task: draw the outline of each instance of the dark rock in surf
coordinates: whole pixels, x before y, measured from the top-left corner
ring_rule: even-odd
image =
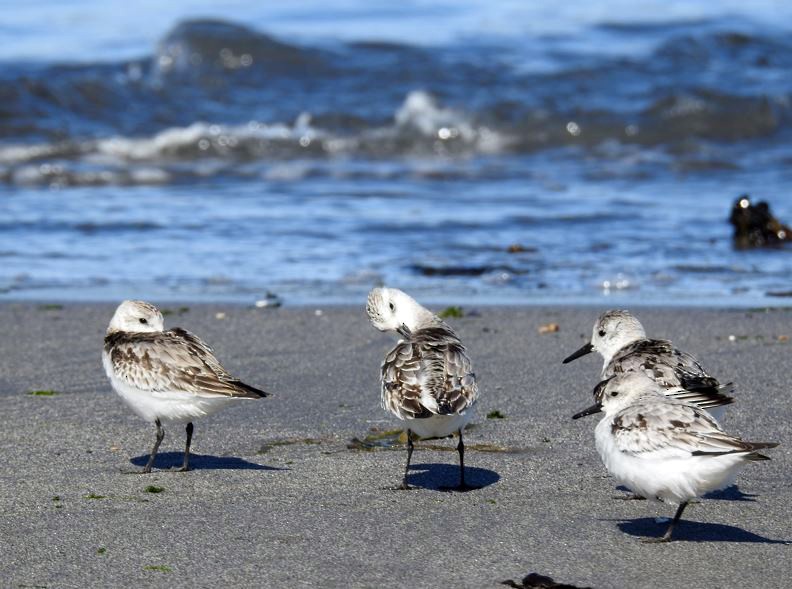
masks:
[[[323,64],[323,60],[317,51],[288,44],[277,40],[270,36],[241,25],[214,19],[186,20],[173,28],[159,44],[155,64],[162,73],[209,69],[231,70],[261,66],[275,71],[312,69]]]
[[[776,247],[792,240],[792,228],[782,223],[772,215],[769,205],[764,201],[760,201],[755,204],[751,202],[749,195],[745,194],[737,199],[733,205],[729,220],[734,228],[733,242],[736,248],[745,249],[764,247]]]

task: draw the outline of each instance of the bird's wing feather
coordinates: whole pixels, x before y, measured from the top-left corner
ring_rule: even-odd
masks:
[[[448,327],[431,327],[413,332],[408,341],[401,341],[388,353],[382,366],[382,406],[398,416],[404,418],[425,418],[435,414],[448,415],[462,412],[475,403],[478,391],[470,360],[463,345]]]
[[[627,345],[615,355],[604,371],[605,378],[628,372],[644,372],[665,389],[664,394],[672,398],[692,404],[704,409],[709,409],[733,403],[734,399],[729,394],[735,391],[732,383],[721,385],[718,380],[707,373],[694,357],[675,348],[670,341],[642,339]]]
[[[387,355],[381,367],[381,379],[382,383],[381,394],[382,406],[401,418],[410,418],[429,417],[432,413],[421,404],[421,391],[422,385],[420,381],[421,359],[415,352],[411,343],[407,341],[400,341]]]
[[[638,372],[643,371],[662,386],[667,388],[680,387],[691,391],[699,389],[717,389],[721,386],[717,379],[708,374],[701,365],[693,356],[674,347],[672,342],[666,340],[642,339],[625,346],[613,357],[602,373],[604,378],[627,372]]]
[[[212,349],[198,337],[183,329],[175,329],[164,332],[132,334],[128,333],[111,334],[105,338],[105,349],[114,373],[115,377],[138,389],[153,392],[181,392],[201,395],[257,398],[267,394],[237,380],[225,370],[214,355]]]
[[[625,453],[636,455],[650,453],[684,455],[720,455],[725,453],[748,452],[755,449],[753,445],[724,432],[713,418],[703,410],[688,404],[660,399],[659,401],[630,406],[617,413],[611,421],[611,429],[617,449]]]
[[[708,409],[728,405],[733,403],[735,399],[727,394],[733,392],[733,387],[732,382],[714,387],[709,387],[702,383],[691,385],[688,381],[688,386],[684,387],[671,387],[664,391],[663,394],[674,399],[695,405],[703,409]]]

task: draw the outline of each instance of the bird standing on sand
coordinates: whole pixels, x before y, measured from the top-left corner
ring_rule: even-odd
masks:
[[[646,542],[669,542],[674,529],[689,501],[708,492],[724,489],[733,483],[738,470],[748,462],[770,459],[756,451],[776,447],[777,443],[747,442],[726,433],[710,415],[699,407],[664,395],[660,385],[642,372],[619,374],[601,383],[594,389],[595,405],[575,415],[573,419],[604,411],[605,415],[595,429],[596,447],[609,473],[634,492],[649,499],[679,505],[674,517],[663,537],[642,540]],[[710,402],[718,402],[714,395]]]
[[[196,336],[180,328],[164,331],[163,316],[155,306],[142,301],[124,301],[119,305],[109,324],[104,341],[102,361],[113,388],[134,412],[146,421],[154,423],[157,429],[156,440],[143,473],[150,472],[164,435],[163,423],[186,423],[186,446],[181,471],[189,471],[189,459],[194,420],[211,414],[240,399],[256,399],[268,396],[266,392],[245,384],[228,373],[215,357],[211,348]]]
[[[666,394],[697,405],[707,402],[713,392],[733,392],[731,383],[721,385],[717,379],[709,375],[693,356],[677,349],[670,341],[647,338],[644,328],[635,316],[625,310],[610,310],[601,315],[594,324],[591,341],[563,360],[564,365],[595,350],[604,358],[601,379],[606,379],[615,375],[634,371],[644,373],[657,382]],[[719,419],[725,410],[719,409],[712,413]]]
[[[409,489],[408,474],[413,448],[412,433],[421,438],[439,438],[458,433],[459,441],[457,446],[460,464],[460,476],[459,491],[472,488],[465,483],[463,429],[473,416],[473,410],[478,397],[478,389],[470,361],[464,346],[451,328],[439,318],[402,291],[391,288],[375,288],[369,293],[366,310],[374,327],[380,330],[397,332],[402,338],[386,356],[381,368],[381,406],[405,422],[407,437],[407,460],[401,489]]]

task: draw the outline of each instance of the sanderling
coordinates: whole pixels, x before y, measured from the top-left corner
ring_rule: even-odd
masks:
[[[231,375],[222,367],[209,346],[196,336],[180,328],[164,331],[163,316],[155,306],[142,301],[124,301],[119,306],[109,324],[104,341],[102,361],[113,388],[134,412],[146,421],[155,423],[157,429],[156,440],[143,473],[150,472],[164,433],[162,422],[186,423],[186,443],[182,471],[189,470],[190,447],[193,431],[193,420],[213,413],[237,399],[255,399],[267,396],[266,392],[245,384]]]
[[[478,389],[470,360],[463,345],[452,329],[439,318],[402,291],[390,288],[375,288],[369,293],[366,309],[372,323],[379,331],[395,331],[402,337],[384,359],[381,369],[381,405],[406,423],[407,439],[407,461],[401,488],[409,490],[408,475],[413,448],[412,432],[421,438],[435,438],[446,437],[457,431],[459,438],[457,447],[460,465],[460,490],[470,489],[465,483],[463,429],[473,416],[473,409],[478,397]]]
[[[667,396],[677,396],[693,404],[698,404],[696,391],[702,391],[702,401],[707,401],[713,388],[733,392],[731,383],[721,385],[717,379],[708,374],[697,360],[691,355],[676,349],[670,341],[647,338],[643,327],[636,317],[626,310],[611,310],[602,314],[594,324],[591,341],[563,360],[564,365],[595,350],[604,358],[601,379],[606,379],[617,374],[638,371],[644,372],[661,386]],[[717,419],[723,414],[723,408],[714,412]]]
[[[659,384],[642,372],[631,372],[618,375],[600,383],[594,391],[596,404],[575,415],[574,419],[602,411],[606,414],[595,429],[596,447],[609,473],[631,490],[649,499],[679,505],[664,536],[645,540],[645,542],[667,542],[689,501],[706,493],[726,488],[732,484],[739,468],[747,462],[770,459],[755,451],[775,447],[778,443],[746,442],[723,431],[717,422],[700,407],[666,396]]]

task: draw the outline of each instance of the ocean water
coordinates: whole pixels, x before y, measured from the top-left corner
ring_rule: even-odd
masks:
[[[675,304],[745,306],[788,304],[792,248],[744,251],[733,248],[728,217],[733,202],[742,192],[769,201],[776,216],[792,225],[792,4],[779,2],[566,2],[405,1],[398,4],[360,1],[283,3],[144,1],[135,3],[44,0],[23,5],[0,4],[0,300],[114,300],[133,297],[157,300],[253,302],[272,292],[288,304],[355,303],[375,284],[399,286],[430,302],[444,303]]]

